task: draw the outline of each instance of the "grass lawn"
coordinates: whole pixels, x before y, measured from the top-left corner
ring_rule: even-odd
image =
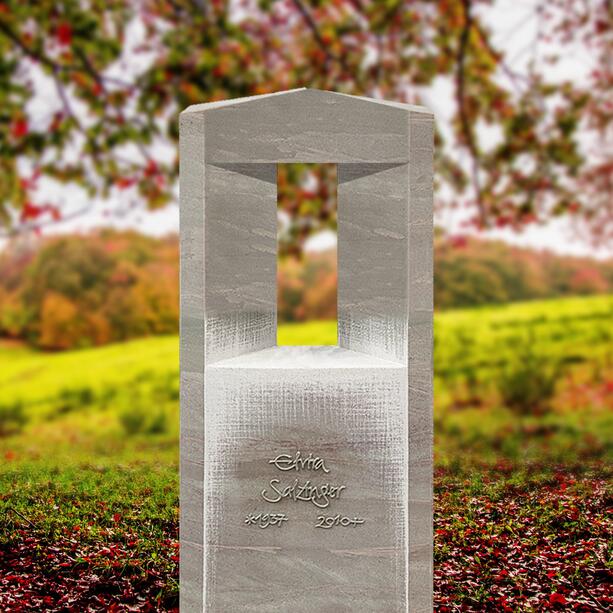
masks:
[[[435,602],[439,611],[607,610],[613,604],[607,543],[613,530],[606,508],[610,508],[613,368],[612,320],[613,298],[604,296],[536,302],[436,314],[435,323]],[[178,338],[157,337],[94,349],[48,354],[0,343],[0,543],[0,611],[94,611],[173,610],[178,602]],[[335,344],[335,322],[314,322],[280,327],[279,344]]]

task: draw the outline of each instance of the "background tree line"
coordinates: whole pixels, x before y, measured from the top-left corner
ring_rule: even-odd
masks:
[[[131,232],[106,230],[84,235],[68,235],[21,243],[0,253],[0,336],[23,340],[44,349],[61,349],[104,344],[140,336],[174,333],[178,330],[178,242],[175,236],[158,239]],[[503,243],[472,239],[452,240],[442,236],[437,241],[435,251],[435,306],[444,309],[576,294],[608,293],[613,285],[613,263],[580,258],[564,257],[511,247]],[[303,321],[307,319],[336,319],[336,252],[305,253],[301,259],[288,257],[281,260],[278,271],[279,321]]]

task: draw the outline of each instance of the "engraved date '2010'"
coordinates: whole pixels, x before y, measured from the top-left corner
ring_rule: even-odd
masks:
[[[353,518],[337,514],[336,516],[322,516],[324,515],[317,516],[317,522],[315,526],[317,528],[330,529],[337,526],[348,527],[357,527],[357,526],[365,523],[364,519],[355,517]]]

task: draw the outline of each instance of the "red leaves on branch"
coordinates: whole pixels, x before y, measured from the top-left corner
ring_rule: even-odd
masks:
[[[37,205],[29,201],[26,201],[23,206],[20,217],[21,222],[36,220],[47,212],[55,222],[61,220],[61,214],[58,208],[50,204],[41,205]]]
[[[115,179],[117,160],[126,141],[150,149],[151,137],[168,115],[170,123],[161,131],[176,140],[176,110],[195,103],[306,86],[418,103],[422,90],[440,77],[449,77],[456,91],[448,150],[448,129],[437,133],[437,176],[453,190],[439,200],[442,205],[478,208],[482,226],[494,226],[500,213],[511,220],[503,226],[517,231],[528,222],[528,208],[542,221],[553,215],[574,212],[562,204],[578,198],[581,212],[601,241],[609,237],[604,228],[610,226],[610,173],[601,165],[611,157],[586,155],[580,143],[600,140],[579,138],[585,133],[604,138],[610,118],[606,37],[610,22],[607,2],[581,3],[559,0],[543,3],[537,40],[549,39],[562,46],[570,41],[583,44],[594,60],[586,70],[591,86],[546,79],[547,59],[529,70],[517,67],[492,34],[485,11],[468,1],[362,2],[354,0],[263,2],[239,0],[236,12],[227,0],[211,0],[205,16],[200,2],[183,3],[161,2],[109,2],[91,7],[86,3],[73,3],[71,11],[48,11],[39,3],[28,3],[5,24],[17,59],[7,82],[19,92],[14,107],[21,110],[37,89],[29,87],[35,65],[59,77],[57,97],[67,120],[23,143],[21,155],[37,157],[49,148],[74,146],[71,135],[82,129],[70,110],[74,98],[97,125],[85,142],[75,172],[65,173],[60,164],[45,171],[63,181],[80,181],[90,165],[104,181],[94,183],[106,186]],[[139,197],[152,209],[172,199],[177,164],[170,163],[143,177],[137,169],[123,172],[139,175]],[[129,54],[150,53],[153,60],[136,75],[111,75],[123,48]],[[143,24],[147,35],[132,48],[127,44],[127,14]],[[312,223],[307,233],[334,226],[334,219],[318,220],[314,206],[307,214]],[[500,143],[492,146],[477,127],[483,124],[500,128]],[[21,119],[9,129],[15,140],[28,133],[27,121]],[[471,159],[465,164],[456,154],[458,145],[468,147]],[[532,169],[517,181],[515,174],[519,166]],[[0,12],[11,13],[10,5],[0,1]],[[39,23],[48,40],[28,24]],[[74,45],[87,37],[87,49]],[[10,205],[21,207],[21,199],[14,197]]]
[[[504,228],[512,223],[512,219],[510,216],[506,215],[501,215],[496,218],[495,223],[496,227],[500,228]]]
[[[64,119],[64,114],[61,112],[58,112],[54,113],[53,118],[48,128],[49,132],[56,132],[60,127]]]
[[[150,177],[155,175],[159,173],[159,169],[157,163],[153,160],[150,159],[148,162],[144,172],[145,172],[145,176]]]
[[[115,180],[115,185],[120,189],[127,189],[132,186],[136,184],[137,180],[133,177],[121,177]]]
[[[163,172],[155,161],[150,159],[142,171],[139,171],[138,176],[128,176],[115,178],[114,185],[121,190],[126,190],[138,184],[143,181],[147,182],[151,189],[155,189],[162,190],[165,186],[165,178]]]
[[[67,46],[71,44],[72,40],[73,32],[70,23],[62,22],[57,26],[56,33],[56,37],[58,41],[61,45]]]
[[[26,202],[23,207],[21,213],[21,221],[24,221],[37,218],[43,213],[42,208],[30,202]]]
[[[34,203],[30,198],[28,193],[36,189],[38,181],[41,175],[41,171],[37,168],[29,177],[20,177],[19,182],[20,189],[25,199],[22,205],[19,218],[20,222],[35,222],[46,214],[51,221],[60,221],[62,217],[60,210],[57,206],[48,203],[39,205]],[[38,234],[41,228],[37,225],[33,230]],[[28,227],[32,228],[30,223]]]
[[[13,120],[10,127],[10,132],[12,137],[16,139],[20,139],[26,136],[28,133],[29,128],[27,119],[22,117],[18,117]]]

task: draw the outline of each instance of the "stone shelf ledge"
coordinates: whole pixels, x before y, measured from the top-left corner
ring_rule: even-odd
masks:
[[[369,369],[407,369],[402,363],[383,359],[337,346],[328,346],[277,346],[264,349],[221,360],[206,366],[207,370],[212,369],[237,369],[241,368],[276,370],[317,370],[358,368]]]

